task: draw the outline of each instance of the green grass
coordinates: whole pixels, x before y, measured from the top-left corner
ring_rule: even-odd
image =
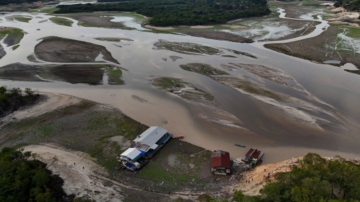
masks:
[[[51,21],[56,24],[64,26],[68,26],[71,27],[73,23],[73,22],[67,19],[59,17],[51,17],[50,20]]]
[[[180,67],[184,70],[194,72],[207,76],[222,75],[228,75],[228,73],[226,72],[213,67],[211,65],[199,63],[191,63],[184,65],[180,65]]]
[[[348,36],[354,38],[360,38],[360,28],[347,28],[349,32],[348,31]]]
[[[16,45],[12,47],[12,50],[16,50],[20,45]]]
[[[7,44],[10,45],[10,46],[13,45],[20,43],[20,42],[24,36],[24,34],[23,30],[16,28],[14,28],[12,29],[0,31],[0,36],[3,36],[8,35],[8,37],[13,37],[16,39],[13,42],[13,44]],[[17,48],[16,46],[15,50]]]
[[[15,16],[14,19],[18,21],[27,23],[33,18],[29,17],[31,18],[20,16]]]
[[[57,11],[58,10],[60,10],[54,6],[46,6],[40,9],[31,9],[30,12],[34,12],[45,13],[51,14]]]

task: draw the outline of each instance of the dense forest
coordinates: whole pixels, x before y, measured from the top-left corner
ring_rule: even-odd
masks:
[[[27,3],[31,3],[41,1],[45,2],[47,1],[51,1],[49,0],[0,0],[0,5],[16,4]]]
[[[266,184],[260,192],[260,196],[248,196],[239,191],[235,192],[231,200],[229,201],[242,202],[353,202],[360,201],[360,165],[345,160],[340,157],[332,160],[327,160],[316,154],[310,153],[305,156],[304,159],[300,161],[298,166],[294,166],[290,172],[278,173],[275,176],[275,180]],[[198,201],[209,202],[223,202],[228,201],[225,199],[214,199],[207,195],[201,195]]]
[[[252,1],[244,0],[133,0],[120,3],[100,4],[88,4],[66,5],[58,5],[59,10],[55,13],[93,12],[96,11],[124,11],[135,12],[147,16],[152,17],[149,22],[151,25],[158,26],[194,25],[219,24],[232,20],[245,17],[262,16],[270,13],[267,3],[267,0],[250,0]]]
[[[59,176],[53,174],[47,169],[45,164],[37,160],[28,160],[31,156],[31,152],[23,152],[20,150],[16,150],[12,148],[3,148],[0,152],[0,201],[5,202],[47,202],[72,201],[72,197],[68,197],[62,189],[63,181]]]
[[[23,93],[20,88],[8,88],[4,86],[0,86],[0,118],[5,116],[10,113],[25,105],[32,104],[39,98],[39,94],[28,88],[25,89]]]
[[[350,11],[360,11],[360,0],[337,0],[334,5],[334,6],[338,7],[341,6]]]

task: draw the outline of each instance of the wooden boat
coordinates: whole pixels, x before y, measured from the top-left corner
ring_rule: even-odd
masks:
[[[245,146],[240,144],[235,144],[235,146],[241,147],[245,148]]]

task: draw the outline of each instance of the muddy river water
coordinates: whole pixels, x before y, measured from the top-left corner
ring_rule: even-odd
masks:
[[[34,47],[40,42],[42,37],[55,36],[94,43],[106,47],[119,62],[120,66],[128,70],[123,72],[123,78],[125,85],[116,86],[104,84],[96,86],[92,86],[84,84],[71,84],[63,82],[24,82],[4,80],[0,80],[0,85],[25,88],[29,87],[42,91],[68,94],[117,107],[128,116],[146,125],[159,125],[165,128],[175,135],[184,135],[186,141],[210,150],[222,149],[230,152],[233,158],[241,157],[247,150],[243,148],[235,147],[235,143],[258,148],[266,153],[264,162],[272,162],[302,155],[308,152],[316,152],[327,156],[339,154],[348,157],[360,157],[360,151],[360,120],[360,110],[358,106],[360,95],[360,80],[358,75],[349,73],[338,67],[316,63],[292,57],[268,50],[263,47],[264,42],[258,42],[251,44],[245,44],[194,37],[182,35],[153,33],[139,30],[129,30],[83,27],[77,25],[77,21],[70,27],[57,25],[48,20],[50,16],[42,14],[20,13],[13,13],[0,16],[0,26],[19,28],[27,32],[20,43],[20,47],[14,50],[1,42],[7,54],[0,61],[0,67],[14,63],[34,64],[26,58],[34,52]],[[262,65],[279,69],[293,77],[311,96],[317,100],[317,105],[331,112],[337,121],[320,121],[317,128],[290,119],[277,108],[222,84],[202,75],[182,70],[179,65],[188,63],[206,63],[220,69],[221,64],[237,63]],[[166,76],[180,78],[209,93],[215,97],[215,105],[211,107],[196,103],[185,101],[171,94],[155,89],[148,80],[149,76]],[[175,42],[186,42],[195,43],[217,48],[230,49],[247,52],[255,55],[257,59],[239,55],[235,58],[221,57],[221,55],[192,55],[173,52],[166,50],[155,50],[154,45],[159,39]],[[202,118],[211,115],[217,110],[221,110],[235,116],[241,123],[241,127],[232,127]],[[320,23],[311,34],[294,39],[286,40],[286,42],[317,36],[330,25],[319,17]],[[33,17],[28,23],[9,20],[8,15],[25,15]],[[128,38],[134,40],[116,42],[95,40],[96,37]],[[170,60],[169,56],[178,56],[182,58],[175,61]],[[287,91],[286,88],[277,86],[279,91]],[[141,102],[133,97],[139,97],[147,102]],[[281,17],[285,16],[284,11],[280,9]],[[293,97],[302,97],[292,92]],[[299,109],[306,113],[306,109]]]

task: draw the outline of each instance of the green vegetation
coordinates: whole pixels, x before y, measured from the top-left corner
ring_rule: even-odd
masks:
[[[133,139],[147,129],[148,127],[137,122],[121,114],[122,113],[111,108],[104,108],[100,109],[95,107],[95,103],[88,101],[81,101],[80,103],[58,109],[40,116],[23,120],[16,122],[12,122],[4,126],[1,130],[2,139],[0,141],[0,145],[13,145],[17,146],[31,144],[38,144],[44,142],[50,142],[70,149],[87,153],[97,159],[97,163],[107,169],[110,173],[115,172],[115,168],[118,164],[116,157],[121,153],[122,149],[119,144],[110,140],[109,137],[122,135],[126,139]]]
[[[301,160],[297,166],[294,166],[290,172],[282,172],[275,174],[275,181],[269,181],[260,191],[260,196],[246,196],[240,191],[235,191],[230,201],[235,202],[320,202],[355,202],[360,200],[360,165],[345,160],[339,157],[331,160],[327,160],[318,155],[313,153],[309,153]],[[212,202],[229,201],[226,199],[214,199],[207,195],[202,195],[198,197],[199,201]]]
[[[107,71],[108,79],[108,84],[113,85],[123,85],[124,83],[125,82],[121,79],[122,75],[122,70],[118,69],[120,68],[115,68],[109,67]]]
[[[71,201],[71,197],[68,197],[62,189],[63,181],[59,176],[53,174],[47,169],[45,164],[37,160],[28,160],[31,156],[31,152],[22,152],[24,151],[5,147],[0,151],[0,201],[17,201],[21,202],[23,201],[44,202],[67,201]]]
[[[217,75],[229,75],[226,72],[213,67],[211,65],[199,63],[188,63],[190,64],[180,65],[180,67],[184,70],[189,71],[201,74],[209,77]]]
[[[12,50],[16,50],[20,45],[16,45],[12,47]]]
[[[191,181],[197,181],[201,179],[197,176],[198,170],[202,165],[200,164],[206,163],[210,161],[211,151],[205,151],[199,147],[193,146],[187,143],[182,143],[181,141],[173,139],[165,146],[168,147],[161,150],[156,154],[156,158],[143,168],[139,174],[143,178],[154,180],[160,182],[164,180],[179,183],[185,183]],[[193,157],[190,157],[191,154],[201,152]],[[189,167],[189,163],[194,164],[193,168]],[[181,147],[186,147],[186,149],[181,149]]]
[[[207,46],[202,45],[194,43],[180,42],[172,42],[164,40],[160,40],[153,45],[159,49],[163,49],[172,51],[185,54],[203,54],[214,55],[222,53],[222,51],[218,49]]]
[[[282,96],[274,92],[256,85],[249,82],[243,81],[240,82],[239,81],[235,87],[243,90],[247,92],[252,94],[259,95],[271,98],[277,100],[282,100]]]
[[[32,18],[31,17],[19,16],[15,16],[14,19],[21,22],[25,22],[28,23]]]
[[[52,18],[48,18],[54,23],[60,25],[67,26],[71,27],[73,23],[73,21],[63,18],[59,17],[50,17]]]
[[[122,11],[135,12],[147,16],[152,17],[149,21],[150,24],[156,26],[191,25],[214,24],[219,24],[224,23],[230,20],[246,17],[261,16],[266,15],[270,13],[266,0],[254,0],[250,1],[242,0],[211,0],[205,1],[195,0],[154,0],[150,1],[146,0],[134,0],[113,4],[88,4],[66,5],[58,5],[59,10],[55,13],[93,12],[98,11]]]
[[[153,80],[152,85],[163,90],[166,90],[173,93],[177,91],[181,91],[177,93],[176,94],[185,99],[195,101],[205,100],[210,101],[214,100],[214,97],[208,93],[199,89],[195,87],[191,84],[183,81],[183,80],[176,78],[164,77],[160,77]]]
[[[0,5],[14,4],[29,3],[38,2],[39,0],[1,0],[0,3]],[[41,0],[42,1],[44,2],[51,1],[53,0]]]
[[[21,41],[24,36],[24,32],[20,29],[14,28],[12,29],[8,29],[1,31],[0,32],[0,36],[4,36],[7,35],[7,36],[4,41],[4,43],[5,43],[9,46],[17,44]]]
[[[360,0],[336,0],[335,4],[334,5],[335,7],[339,7],[341,6],[350,11],[360,11]]]
[[[26,105],[33,104],[38,98],[39,96],[40,95],[29,88],[24,89],[24,95],[20,88],[8,88],[5,86],[1,86],[0,89],[0,117],[3,117],[11,113],[21,107]]]
[[[46,13],[51,14],[59,10],[59,9],[53,6],[45,6],[47,7],[43,7],[39,9],[33,9],[29,11],[34,12]]]
[[[94,39],[97,39],[95,40],[106,41],[115,42],[119,42],[122,40],[119,38],[114,38],[106,37],[108,38],[101,37],[103,38],[99,37]]]

